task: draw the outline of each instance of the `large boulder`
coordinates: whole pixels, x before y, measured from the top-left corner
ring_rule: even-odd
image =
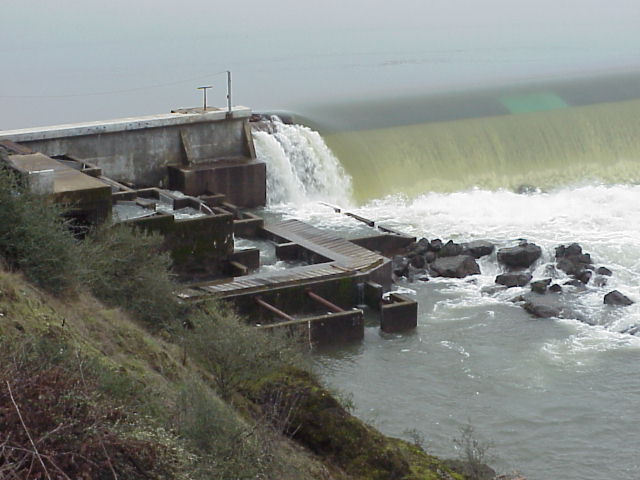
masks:
[[[604,303],[608,305],[621,306],[628,306],[633,304],[634,302],[626,296],[617,290],[613,290],[604,296]]]
[[[443,245],[437,253],[438,257],[451,257],[461,255],[464,247],[460,244],[458,244],[450,240],[445,244]]]
[[[604,276],[612,276],[612,272],[609,268],[602,266],[596,270],[596,274]]]
[[[523,296],[522,299],[524,300],[523,307],[526,311],[535,317],[540,318],[572,318],[572,316],[563,303],[563,300],[557,295],[542,295],[532,292]]]
[[[498,261],[504,265],[513,268],[528,268],[538,259],[539,259],[542,253],[542,248],[532,243],[524,242],[519,245],[514,247],[502,248],[498,250],[497,257]]]
[[[487,241],[479,240],[463,244],[464,249],[463,254],[470,255],[477,259],[490,254],[494,251],[495,247],[492,243]]]
[[[408,272],[409,264],[410,264],[409,259],[405,257],[400,255],[396,255],[392,260],[392,268],[393,274],[399,277],[406,276]]]
[[[539,280],[532,282],[531,283],[530,287],[533,292],[537,293],[542,294],[546,293],[548,288],[551,283],[551,278],[547,278],[545,279]]]
[[[577,276],[583,274],[584,271],[593,268],[590,255],[587,253],[583,253],[582,247],[578,243],[573,243],[566,246],[565,245],[561,245],[555,249],[555,255],[557,262],[557,267],[569,275],[573,275]]]
[[[531,279],[532,275],[526,272],[515,272],[511,273],[506,273],[496,276],[495,283],[506,286],[507,288],[516,287],[521,287],[526,285]]]
[[[451,257],[445,257],[437,258],[430,266],[432,274],[435,276],[454,278],[463,278],[469,275],[480,274],[480,269],[477,263],[473,257],[466,255],[458,255]]]

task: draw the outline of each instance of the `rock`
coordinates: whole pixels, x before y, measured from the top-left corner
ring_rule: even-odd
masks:
[[[561,258],[568,257],[580,255],[582,254],[582,247],[576,243],[572,243],[567,246],[563,245],[556,247],[555,252],[555,258]]]
[[[548,291],[552,293],[561,293],[562,291],[562,286],[556,283],[549,286]]]
[[[533,264],[541,255],[542,251],[540,247],[532,243],[524,242],[515,247],[503,248],[498,250],[497,257],[499,262],[509,267],[516,268],[527,268]]]
[[[425,267],[426,266],[426,262],[424,257],[420,255],[416,255],[411,259],[410,264],[412,266],[416,268],[421,269]]]
[[[549,286],[551,282],[551,278],[547,278],[547,279],[538,280],[534,282],[531,283],[530,287],[533,292],[537,293],[542,294],[546,293],[547,289]]]
[[[613,290],[604,296],[604,304],[610,305],[623,306],[629,306],[636,302],[634,302],[626,296],[617,290]]]
[[[437,256],[435,252],[431,251],[427,251],[424,256],[425,260],[427,263],[431,263],[435,260]]]
[[[408,270],[406,276],[409,282],[414,282],[415,280],[427,275],[427,273],[425,269],[416,268],[411,265],[409,265]]]
[[[470,255],[477,259],[490,254],[494,251],[495,247],[492,243],[486,241],[478,240],[463,244],[463,254]]]
[[[532,275],[526,272],[516,272],[514,273],[505,273],[497,276],[495,280],[496,283],[506,286],[507,288],[516,287],[521,287],[527,284],[531,279]]]
[[[430,268],[434,275],[439,276],[453,278],[463,278],[469,275],[480,274],[480,268],[473,257],[466,255],[458,255],[451,257],[444,257],[438,258],[431,264]]]
[[[589,270],[581,270],[575,274],[576,279],[586,285],[589,281],[591,279],[592,275],[593,272]]]
[[[586,288],[583,282],[577,279],[573,279],[565,282],[564,281],[564,285],[566,285],[574,287],[577,289],[582,290],[586,289]]]
[[[612,276],[612,271],[606,267],[602,266],[596,270],[596,274],[606,276]]]
[[[523,297],[524,304],[521,306],[529,313],[538,318],[549,318],[553,317],[562,318],[567,318],[567,311],[562,302],[563,300],[560,296],[554,295],[542,295],[535,293],[526,293]]]
[[[433,239],[429,244],[429,249],[430,251],[437,252],[442,248],[443,244],[442,240],[438,239]]]
[[[555,249],[555,256],[557,260],[557,267],[569,275],[579,275],[583,270],[592,268],[591,258],[589,254],[583,253],[582,248],[578,243],[573,243],[567,246],[561,245]]]
[[[440,257],[451,257],[461,255],[463,250],[463,246],[461,244],[457,244],[450,240],[446,244],[441,247],[437,254],[439,258]]]
[[[407,247],[408,254],[420,255],[424,255],[428,251],[429,247],[429,242],[426,238],[422,238],[418,241],[413,243]]]
[[[400,255],[395,255],[392,260],[392,268],[393,274],[399,277],[406,276],[408,272],[409,263],[409,259],[405,257]]]
[[[538,318],[545,318],[560,317],[561,311],[559,307],[545,303],[541,301],[526,301],[523,306],[525,310],[534,316]]]

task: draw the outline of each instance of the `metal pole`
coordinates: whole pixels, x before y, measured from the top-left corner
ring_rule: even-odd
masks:
[[[330,309],[335,313],[340,313],[345,311],[345,310],[329,301],[309,290],[306,291],[308,296],[317,302]]]
[[[232,91],[231,78],[231,71],[227,71],[227,93],[228,113],[231,114],[232,112],[232,102],[231,95]]]
[[[254,299],[256,303],[280,317],[288,321],[295,321],[295,319],[284,312],[280,310],[274,306],[266,302],[260,298],[256,296]]]
[[[196,88],[203,91],[203,110],[206,111],[207,109],[207,89],[209,89],[213,87],[211,86],[202,86]]]

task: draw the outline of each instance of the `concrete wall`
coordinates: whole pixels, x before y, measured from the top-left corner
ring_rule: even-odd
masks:
[[[166,114],[105,121],[16,130],[0,131],[0,140],[10,140],[50,156],[68,154],[90,162],[103,169],[104,175],[122,182],[129,182],[139,185],[157,185],[166,178],[166,165],[195,163],[209,159],[230,158],[243,158],[252,159],[256,156],[247,123],[251,112],[247,107],[234,107],[230,119],[225,111],[216,111]],[[187,159],[187,150],[196,157]]]

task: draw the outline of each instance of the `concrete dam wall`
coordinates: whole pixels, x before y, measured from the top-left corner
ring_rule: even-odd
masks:
[[[9,140],[50,156],[68,155],[78,158],[102,168],[104,174],[118,181],[142,186],[166,184],[168,177],[167,166],[171,165],[186,169],[206,169],[206,165],[233,165],[236,170],[241,169],[243,178],[253,178],[253,184],[261,184],[253,177],[264,175],[264,165],[258,165],[248,124],[251,110],[245,107],[234,107],[230,113],[225,110],[213,109],[191,109],[179,110],[166,114],[136,117],[113,120],[15,130],[0,131],[0,141]],[[233,190],[230,185],[240,180],[225,170],[223,179],[212,180],[211,184],[198,185],[200,189]],[[257,192],[251,202],[259,204],[265,192]]]

